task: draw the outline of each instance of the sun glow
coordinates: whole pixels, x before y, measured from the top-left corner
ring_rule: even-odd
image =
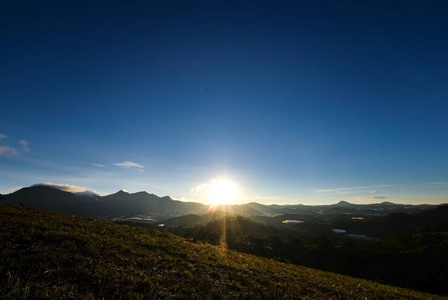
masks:
[[[233,204],[236,200],[238,195],[238,186],[234,182],[227,180],[217,179],[212,181],[208,189],[208,196],[210,203],[212,206]]]

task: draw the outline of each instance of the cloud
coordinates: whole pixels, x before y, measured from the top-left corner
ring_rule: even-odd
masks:
[[[23,148],[24,151],[29,152],[30,152],[30,150],[29,143],[25,140],[20,140],[19,143]]]
[[[202,183],[198,185],[199,186],[193,187],[191,190],[191,192],[194,196],[194,194],[202,192],[207,190],[208,184],[209,183]]]
[[[126,162],[118,163],[114,163],[113,165],[126,168],[134,167],[137,168],[145,168],[139,164],[135,163],[136,162],[124,161]]]
[[[338,188],[324,189],[314,190],[314,192],[320,192],[318,193],[329,192],[350,192],[358,190],[375,188],[382,187],[389,187],[398,186],[396,185],[375,185],[373,186],[368,186],[350,187]]]
[[[1,145],[3,146],[0,146],[0,156],[4,155],[9,156],[19,155],[19,151],[16,150],[16,148],[9,146],[5,145]],[[29,143],[25,140],[21,140],[17,142],[22,146],[23,151],[27,152],[31,152],[30,151]],[[7,136],[4,134],[0,133],[0,139],[5,139]]]
[[[18,190],[24,187],[20,186],[17,186],[8,190],[9,192],[13,192]]]
[[[93,196],[97,196],[100,194],[94,190],[84,190],[86,191],[76,192],[77,195],[86,196],[92,197]]]
[[[375,191],[370,191],[371,194],[379,193],[379,191],[377,190],[373,190]]]
[[[388,199],[393,197],[390,196],[372,196],[367,198],[371,199]]]
[[[106,165],[92,163],[91,165],[99,167],[103,167]]]
[[[14,148],[7,146],[0,146],[0,156],[4,155],[9,156],[13,156],[18,154],[18,153]]]
[[[72,192],[82,192],[87,191],[87,188],[73,185],[65,184],[56,184],[51,182],[47,182],[45,183],[41,183],[33,185],[34,186],[46,186],[61,190],[61,191]]]
[[[282,197],[278,196],[264,196],[256,195],[254,196],[249,197],[243,196],[238,196],[238,199],[240,199],[248,201],[255,201],[262,200],[266,201],[267,200],[274,201],[278,201],[283,199]]]

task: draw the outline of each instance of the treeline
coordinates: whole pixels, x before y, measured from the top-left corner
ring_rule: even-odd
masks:
[[[359,240],[334,234],[306,235],[300,234],[300,226],[289,225],[283,226],[265,225],[244,217],[237,216],[223,218],[206,224],[189,227],[178,226],[163,229],[178,235],[206,242],[215,245],[221,245],[237,251],[267,257],[281,261],[352,276],[374,280],[382,283],[440,294],[448,294],[448,227],[448,223],[432,226],[420,227],[390,235],[383,236],[377,240]]]

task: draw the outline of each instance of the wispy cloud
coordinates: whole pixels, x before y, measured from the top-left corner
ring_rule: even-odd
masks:
[[[192,188],[191,191],[192,194],[194,195],[194,194],[206,191],[208,186],[208,183],[202,183],[198,185],[197,186]]]
[[[34,186],[46,186],[61,190],[61,191],[72,192],[82,192],[87,190],[87,188],[73,185],[65,184],[58,184],[50,182],[45,182],[47,183],[41,183],[33,185]]]
[[[369,192],[372,194],[379,193],[379,191],[378,190],[374,190]]]
[[[17,186],[8,190],[9,192],[13,192],[18,190],[24,187],[20,186]]]
[[[365,189],[369,189],[381,187],[387,187],[398,186],[396,185],[376,185],[372,186],[368,186],[352,187],[337,188],[325,189],[314,190],[314,192],[324,193],[331,192],[331,193],[336,192],[348,192]]]
[[[283,199],[282,197],[278,196],[264,196],[257,195],[248,197],[244,196],[238,196],[238,199],[240,199],[248,201],[256,201],[263,200],[278,201]]]
[[[29,143],[25,140],[20,140],[19,143],[22,147],[24,151],[29,152],[30,152],[30,150]]]
[[[129,161],[125,161],[121,163],[115,163],[112,165],[126,168],[136,167],[134,168],[143,168],[145,167],[137,163]]]
[[[15,148],[8,145],[0,145],[0,156],[4,155],[9,156],[19,155],[19,151]],[[25,140],[21,140],[17,142],[22,146],[23,151],[27,152],[31,152],[30,151],[29,143]],[[0,133],[0,139],[5,139],[8,137],[4,134]]]
[[[4,155],[9,156],[13,156],[18,154],[18,150],[17,152],[14,148],[7,146],[0,146],[0,156]]]
[[[390,196],[370,196],[372,197],[368,197],[368,199],[388,199],[393,197]]]
[[[93,190],[84,190],[86,191],[76,192],[78,195],[91,196],[97,196],[100,194],[97,191]]]
[[[104,167],[105,165],[93,163],[91,165],[99,167]]]

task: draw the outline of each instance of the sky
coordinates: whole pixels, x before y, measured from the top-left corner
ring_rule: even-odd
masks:
[[[228,180],[239,186],[237,203],[256,202],[267,204],[331,204],[342,200],[354,203],[448,203],[448,5],[443,1],[169,1],[1,1],[0,9],[0,193],[7,194],[20,188],[39,183],[57,184],[73,191],[93,190],[103,196],[124,189],[130,192],[143,191],[186,201],[207,201],[204,192],[215,180]]]

